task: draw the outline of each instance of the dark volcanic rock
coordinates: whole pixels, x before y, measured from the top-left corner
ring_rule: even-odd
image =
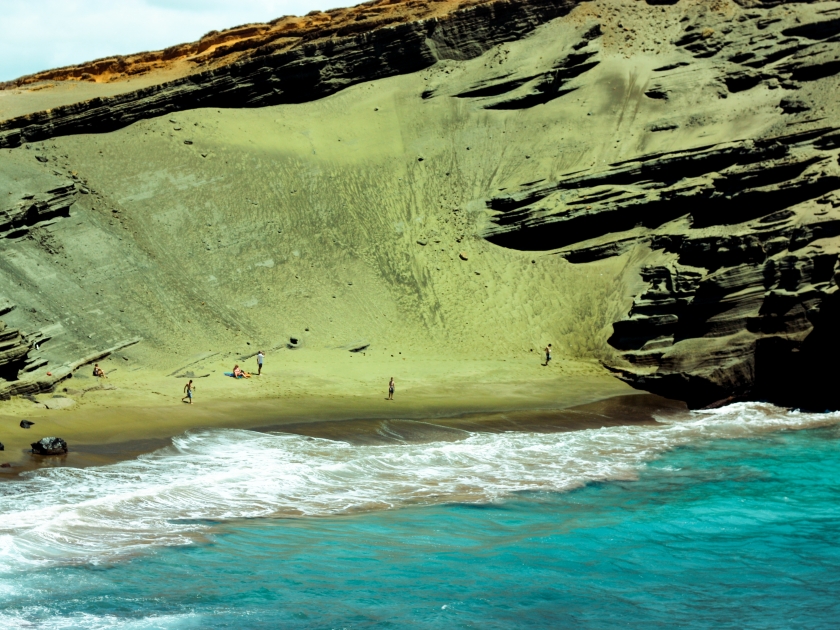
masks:
[[[31,444],[33,453],[41,455],[56,455],[68,453],[68,448],[67,444],[63,439],[56,437],[45,437],[38,441]]]
[[[824,368],[840,345],[840,331],[836,328],[840,269],[840,171],[836,128],[824,128],[797,134],[723,144],[692,151],[644,156],[599,172],[581,174],[486,201],[496,215],[486,237],[495,243],[519,249],[554,249],[573,263],[588,262],[620,254],[643,245],[653,250],[639,272],[648,289],[638,295],[625,318],[615,323],[610,344],[620,352],[612,367],[626,381],[650,391],[687,401],[691,407],[700,407],[731,396],[761,398],[784,404],[825,408],[840,408],[840,393]]]
[[[825,96],[838,90],[840,26],[836,8],[805,10],[796,15],[772,8],[781,1],[737,0],[746,9],[735,17],[697,5],[697,10],[688,7],[673,45],[692,58],[658,67],[643,94],[664,104],[696,87],[702,72],[713,73],[719,99],[738,98],[750,91],[779,90],[779,121],[762,135],[687,149],[661,152],[576,172],[558,180],[531,185],[485,200],[493,221],[484,234],[489,241],[511,249],[552,251],[574,263],[587,263],[623,254],[637,266],[642,286],[625,316],[614,323],[610,344],[617,351],[608,366],[630,384],[701,407],[720,401],[748,398],[817,409],[840,408],[840,393],[829,370],[840,344],[838,321],[840,270],[840,131]],[[669,133],[695,123],[673,110],[666,119],[648,125],[646,132]]]

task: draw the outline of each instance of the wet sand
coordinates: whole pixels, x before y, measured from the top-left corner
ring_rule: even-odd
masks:
[[[278,425],[258,428],[262,431],[279,431],[320,438],[343,441],[358,445],[368,445],[446,441],[456,441],[473,432],[499,433],[511,431],[539,433],[566,432],[607,427],[658,423],[656,418],[686,410],[685,404],[650,394],[641,393],[616,396],[586,404],[557,409],[533,409],[486,413],[469,413],[446,417],[423,419],[396,418],[392,419],[367,418]]]

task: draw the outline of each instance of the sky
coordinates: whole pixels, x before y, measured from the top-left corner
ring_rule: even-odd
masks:
[[[358,4],[358,0],[0,0],[0,81],[6,81],[43,70],[80,63],[107,56],[153,50],[196,40],[211,30],[220,30],[251,22],[265,22],[284,15],[304,15],[310,11]]]

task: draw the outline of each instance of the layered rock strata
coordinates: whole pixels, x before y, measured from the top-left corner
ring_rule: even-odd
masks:
[[[820,409],[840,407],[840,395],[824,365],[840,345],[835,322],[840,264],[840,133],[822,113],[820,90],[833,90],[840,67],[837,59],[840,22],[830,10],[828,19],[803,23],[798,17],[785,19],[760,12],[744,13],[733,23],[715,22],[707,12],[702,23],[689,22],[674,43],[697,59],[720,58],[713,66],[721,98],[757,87],[783,88],[778,129],[784,128],[784,115],[797,116],[789,125],[808,125],[806,131],[747,138],[684,150],[644,154],[627,161],[580,171],[552,182],[543,181],[485,200],[494,218],[485,235],[492,242],[515,249],[551,251],[574,263],[587,263],[624,254],[637,261],[640,284],[627,315],[615,324],[610,343],[618,352],[610,367],[631,384],[702,407],[724,399],[755,398]],[[700,66],[684,60],[658,69],[645,94],[648,99],[667,101],[685,94]],[[668,132],[687,123],[678,113],[647,128],[649,133]]]
[[[176,45],[163,50],[108,57],[76,65],[52,69],[21,77],[4,84],[0,82],[0,87],[21,87],[51,81],[70,81],[104,83],[124,80],[150,73],[170,70],[180,65],[187,64],[181,71],[188,74],[205,69],[227,65],[254,56],[289,50],[313,41],[357,35],[374,31],[386,26],[444,17],[459,9],[488,3],[488,0],[373,0],[357,6],[320,11],[314,10],[304,16],[283,16],[266,23],[251,23],[219,31],[211,31],[195,42]]]
[[[73,181],[67,181],[49,190],[26,193],[12,203],[0,208],[0,238],[14,239],[29,234],[34,228],[41,227],[60,218],[70,217],[70,208],[75,201],[78,191],[77,187]],[[1,202],[7,202],[4,198]]]
[[[0,378],[6,381],[16,380],[19,372],[28,354],[33,345],[23,336],[19,330],[8,328],[4,322],[0,319]]]
[[[640,275],[647,288],[637,295],[626,318],[616,323],[610,341],[627,364],[617,363],[616,370],[631,383],[702,406],[730,396],[751,396],[785,402],[835,406],[833,389],[820,378],[826,341],[815,346],[812,337],[835,338],[829,313],[836,309],[840,246],[840,132],[831,128],[756,141],[739,141],[700,150],[648,156],[596,173],[581,174],[529,190],[487,201],[497,215],[487,238],[505,246],[553,249],[572,262],[583,263],[614,256],[642,247],[653,250],[641,263]]]
[[[522,38],[541,24],[569,12],[581,0],[547,0],[533,3],[519,0],[474,5],[440,17],[389,26],[361,34],[303,42],[292,49],[278,52],[271,47],[261,48],[233,63],[158,85],[108,98],[98,98],[0,122],[0,149],[62,135],[112,131],[140,120],[178,111],[203,107],[257,107],[287,103],[300,103],[324,97],[357,83],[418,71],[445,59],[468,59],[476,57],[499,43]]]

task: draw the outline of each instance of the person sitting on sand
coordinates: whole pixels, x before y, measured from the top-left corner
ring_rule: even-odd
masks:
[[[181,398],[183,403],[186,399],[190,405],[192,401],[193,392],[196,389],[191,378],[184,388],[185,396]]]
[[[240,378],[244,377],[244,373],[241,369],[238,365],[238,364],[234,366],[233,371],[233,377],[236,378]]]
[[[395,389],[395,384],[394,379],[395,378],[391,377],[389,382],[388,389],[388,400],[393,400],[394,391]]]
[[[97,364],[94,365],[93,374],[94,377],[104,378],[108,378],[104,372],[101,367]]]

